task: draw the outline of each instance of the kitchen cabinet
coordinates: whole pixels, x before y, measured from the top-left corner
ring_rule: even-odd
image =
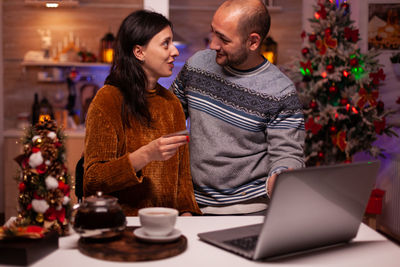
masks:
[[[24,61],[20,64],[23,68],[23,72],[27,72],[27,68],[39,68],[37,79],[38,82],[66,82],[66,78],[71,69],[76,69],[80,72],[82,72],[82,77],[84,76],[89,77],[94,76],[98,76],[102,77],[100,83],[104,82],[104,78],[108,73],[111,65],[106,63],[92,62],[65,62],[43,61]],[[90,78],[91,81],[94,78]]]
[[[33,67],[37,66],[46,67],[84,67],[103,68],[109,68],[110,64],[105,63],[93,62],[64,62],[44,61],[24,61],[20,64],[24,67]]]

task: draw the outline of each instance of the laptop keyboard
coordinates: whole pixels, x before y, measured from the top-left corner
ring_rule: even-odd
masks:
[[[255,249],[257,243],[258,237],[258,235],[254,235],[256,236],[249,236],[237,239],[230,240],[226,241],[224,241],[224,243],[232,245],[246,251],[251,251]]]

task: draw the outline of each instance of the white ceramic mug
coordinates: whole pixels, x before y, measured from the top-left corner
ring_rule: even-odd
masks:
[[[178,214],[177,210],[172,208],[156,207],[150,207],[148,208],[144,208],[140,209],[138,213],[141,225],[143,229],[144,233],[150,236],[166,236],[172,232],[174,228]]]

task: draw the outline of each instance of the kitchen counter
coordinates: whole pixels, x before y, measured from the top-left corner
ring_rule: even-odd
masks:
[[[342,267],[349,266],[382,266],[391,267],[398,266],[400,261],[400,248],[380,234],[362,223],[357,235],[353,241],[347,244],[324,249],[273,261],[252,261],[213,246],[199,240],[197,234],[203,232],[258,223],[262,222],[263,216],[201,216],[197,217],[178,217],[176,228],[182,231],[188,241],[188,246],[185,252],[176,256],[167,259],[141,262],[117,262],[100,260],[83,255],[77,248],[78,235],[59,238],[59,249],[36,262],[31,266],[56,266],[60,267],[81,266],[103,267],[110,266],[188,266],[217,266],[221,267],[226,266],[281,266],[338,266]],[[140,226],[138,217],[128,217],[127,221],[130,226]]]
[[[85,134],[85,129],[82,127],[79,128],[75,130],[70,129],[64,130],[64,135],[65,133],[66,137],[75,138],[84,138]],[[9,129],[4,131],[4,138],[19,138],[23,136],[24,134],[24,130],[18,129]]]

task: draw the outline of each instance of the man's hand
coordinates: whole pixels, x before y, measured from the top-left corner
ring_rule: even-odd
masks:
[[[277,178],[278,174],[279,173],[275,173],[273,174],[272,174],[268,180],[267,189],[267,195],[270,197],[272,193],[276,178]],[[290,168],[286,170],[281,170],[284,171],[289,171],[293,169],[291,168]]]
[[[274,185],[274,184],[278,174],[276,173],[272,175],[271,176],[268,180],[267,189],[267,194],[270,198]]]

